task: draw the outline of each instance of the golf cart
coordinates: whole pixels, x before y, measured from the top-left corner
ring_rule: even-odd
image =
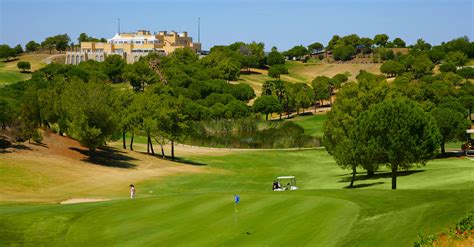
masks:
[[[467,139],[466,143],[462,144],[462,149],[464,153],[466,156],[470,154],[470,152],[474,152],[474,139],[471,138],[471,134],[474,134],[474,129],[467,129],[466,132]]]
[[[273,191],[279,191],[294,190],[298,190],[298,188],[296,185],[296,180],[295,176],[280,176],[276,178],[276,183],[274,183]]]

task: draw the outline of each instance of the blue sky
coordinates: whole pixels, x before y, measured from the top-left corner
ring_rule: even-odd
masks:
[[[473,41],[473,17],[474,9],[472,0],[401,0],[397,1],[379,0],[332,0],[263,0],[259,1],[243,0],[174,0],[114,0],[0,0],[0,44],[5,43],[11,45],[24,44],[30,40],[41,41],[47,36],[68,33],[73,41],[77,42],[78,35],[83,32],[95,37],[111,38],[117,30],[117,18],[121,18],[121,31],[134,31],[138,29],[146,29],[152,31],[168,30],[187,31],[197,41],[197,18],[201,16],[201,39],[204,49],[208,49],[214,45],[232,43],[236,41],[259,41],[265,43],[266,51],[276,45],[281,51],[300,44],[307,45],[317,41],[326,44],[334,34],[344,35],[355,33],[361,36],[373,37],[376,33],[387,33],[391,39],[399,37],[412,44],[420,37],[433,44],[466,35]]]

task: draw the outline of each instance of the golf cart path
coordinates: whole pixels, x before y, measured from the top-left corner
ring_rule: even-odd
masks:
[[[60,204],[74,204],[81,203],[96,202],[109,201],[112,199],[96,198],[74,198],[70,199],[60,202]]]

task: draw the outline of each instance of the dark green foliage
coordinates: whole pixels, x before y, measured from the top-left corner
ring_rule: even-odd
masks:
[[[121,82],[123,70],[126,64],[124,59],[119,55],[110,55],[108,56],[107,56],[102,64],[102,70],[109,78],[113,83]]]
[[[31,69],[31,64],[29,62],[25,61],[21,61],[17,63],[17,67],[23,71],[24,73],[27,70]]]
[[[283,55],[275,49],[268,54],[267,59],[267,64],[271,66],[278,64],[285,64],[285,59]]]
[[[456,66],[462,66],[466,64],[469,60],[469,59],[466,54],[460,51],[453,51],[446,54],[445,61],[447,63],[451,63],[455,65]]]
[[[41,46],[45,49],[46,49],[50,51],[50,54],[54,49],[58,51],[65,51],[68,46],[70,39],[68,35],[66,34],[61,34],[63,35],[58,35],[47,37],[41,44]]]
[[[254,91],[252,87],[247,84],[243,83],[238,83],[240,84],[231,84],[224,86],[222,92],[225,93],[230,94],[236,98],[237,100],[244,101],[248,101],[256,96]]]
[[[474,79],[474,68],[470,67],[465,67],[456,71],[456,73],[466,79],[466,82],[469,79]]]
[[[280,76],[283,74],[288,74],[288,68],[283,64],[277,64],[272,66],[271,66],[268,71],[268,75],[273,78],[280,79]]]
[[[419,56],[415,58],[412,67],[411,65],[411,70],[412,70],[416,78],[421,78],[422,76],[432,74],[432,71],[434,67],[434,65],[430,59],[428,57],[424,56]]]
[[[324,48],[323,44],[319,43],[320,42],[316,42],[308,46],[308,49],[310,53],[319,52],[323,50]]]
[[[433,158],[439,147],[440,134],[433,118],[414,103],[404,100],[389,100],[375,105],[368,110],[357,117],[356,126],[352,135],[351,141],[356,142],[351,146],[356,148],[357,158],[362,163],[387,164],[391,167],[392,173],[392,189],[396,189],[397,170],[402,169],[408,169],[414,164],[424,164],[429,160]]]
[[[355,55],[356,51],[353,46],[345,45],[336,45],[334,48],[333,52],[333,56],[335,60],[339,60],[346,61],[352,59],[353,56]]]
[[[194,122],[191,127],[188,139],[186,139],[186,143],[193,145],[213,147],[240,148],[281,148],[314,147],[320,146],[319,139],[306,135],[303,128],[292,122],[287,122],[261,121],[250,117],[246,118],[233,120],[206,121],[198,122]]]
[[[308,49],[305,47],[301,45],[300,45],[292,47],[290,50],[289,50],[283,53],[283,54],[291,59],[295,58],[299,59],[308,54]]]
[[[15,49],[5,44],[1,45],[0,46],[0,59],[6,59],[4,60],[9,61],[11,57],[12,58],[18,55]]]
[[[281,107],[280,103],[276,97],[264,95],[256,99],[252,107],[253,111],[256,112],[265,114],[266,118],[267,121],[268,119],[268,115],[275,112],[279,112],[281,108]]]
[[[314,98],[316,101],[320,101],[329,99],[330,97],[331,90],[330,89],[330,78],[325,76],[318,76],[313,80],[311,85],[314,91]]]
[[[375,34],[374,40],[373,38],[375,44],[379,46],[385,46],[387,43],[389,38],[388,35],[384,34],[377,34],[376,36]]]
[[[394,43],[395,47],[400,48],[404,48],[406,45],[405,41],[404,41],[400,38],[395,38],[393,41],[393,45]]]
[[[456,72],[457,69],[455,65],[451,63],[445,63],[440,65],[440,71],[443,72]]]
[[[444,155],[445,151],[445,143],[449,141],[464,140],[465,136],[465,130],[469,127],[470,123],[465,116],[465,111],[464,107],[461,107],[463,112],[452,108],[448,108],[450,105],[442,105],[438,107],[431,111],[431,115],[434,117],[437,126],[441,135],[440,141],[441,151]]]
[[[390,60],[386,62],[380,67],[380,71],[383,73],[388,75],[389,76],[395,76],[400,74],[404,72],[405,70],[405,69],[404,65],[398,62],[393,60]]]
[[[25,49],[26,47],[26,52],[33,52],[38,51],[41,46],[37,42],[33,41],[30,41],[26,44]]]
[[[83,145],[87,147],[92,151],[105,144],[108,139],[110,139],[117,129],[117,117],[113,109],[113,93],[110,87],[103,84],[93,83],[85,83],[78,81],[74,81],[67,86],[62,96],[62,102],[70,118],[67,125],[69,134],[77,139]]]

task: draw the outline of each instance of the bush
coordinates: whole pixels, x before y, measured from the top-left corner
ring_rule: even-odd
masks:
[[[34,142],[37,143],[41,143],[43,139],[43,137],[40,131],[39,130],[35,130],[34,132],[33,130],[32,136],[33,137],[31,137]]]
[[[456,68],[457,69],[455,65],[451,63],[445,63],[440,65],[440,71],[443,72],[456,72]]]
[[[23,71],[24,73],[27,70],[31,69],[31,64],[29,62],[25,61],[21,61],[17,63],[17,67]]]

